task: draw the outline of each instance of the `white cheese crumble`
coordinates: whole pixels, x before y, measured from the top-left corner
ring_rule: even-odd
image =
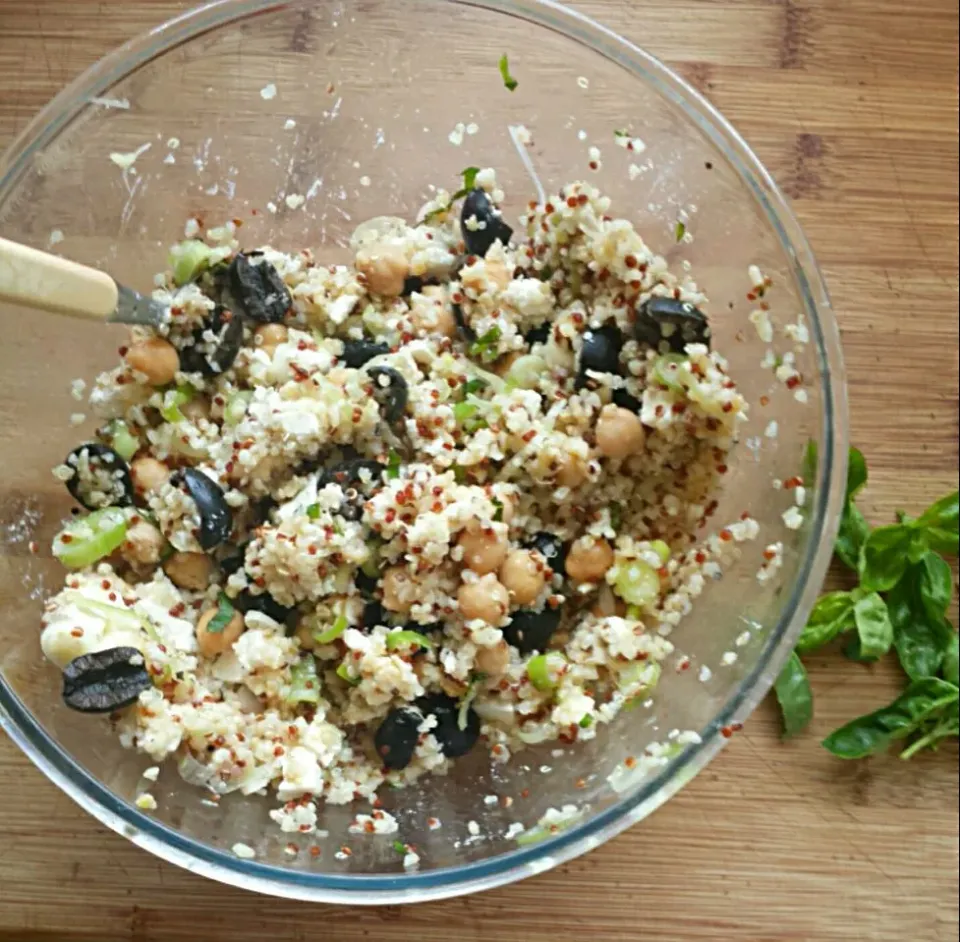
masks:
[[[260,90],[260,95],[263,100],[271,100],[275,98],[277,94],[277,86],[273,83],[269,83]]]
[[[788,529],[797,530],[803,525],[803,515],[797,507],[793,506],[782,514],[782,518],[785,525]]]
[[[231,848],[232,852],[238,857],[242,859],[253,859],[256,855],[255,849],[246,844],[241,842],[237,842]]]

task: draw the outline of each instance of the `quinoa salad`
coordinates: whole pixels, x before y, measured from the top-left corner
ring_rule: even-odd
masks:
[[[350,265],[320,266],[309,250],[241,249],[235,224],[205,231],[196,224],[173,250],[153,296],[170,309],[160,330],[135,327],[116,367],[98,376],[88,395],[101,426],[53,471],[81,506],[54,539],[53,552],[68,571],[63,589],[46,603],[40,644],[46,657],[62,670],[64,703],[79,711],[107,714],[120,741],[217,796],[235,791],[276,795],[272,817],[284,832],[311,832],[322,802],[374,801],[380,786],[402,787],[427,774],[444,774],[467,753],[484,751],[499,764],[530,744],[583,741],[652,693],[673,646],[667,636],[758,527],[748,516],[713,530],[714,496],[748,409],[720,353],[712,349],[706,299],[688,274],[674,274],[594,187],[576,181],[509,222],[498,208],[505,198],[492,169],[472,171],[457,194],[438,190],[412,223],[396,217],[372,218],[353,232]]]

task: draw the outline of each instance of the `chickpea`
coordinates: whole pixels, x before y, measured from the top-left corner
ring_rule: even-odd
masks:
[[[396,246],[381,243],[363,247],[357,253],[355,262],[357,271],[365,276],[367,288],[373,293],[385,297],[397,297],[402,293],[404,283],[409,271],[409,265],[403,250]]]
[[[199,651],[204,657],[214,657],[227,651],[239,638],[244,630],[244,621],[242,613],[235,611],[223,630],[218,632],[212,632],[208,630],[209,624],[217,614],[218,609],[214,608],[208,610],[201,615],[196,626],[196,635]]]
[[[311,651],[316,647],[316,643],[313,637],[313,626],[308,618],[302,618],[299,622],[295,632],[295,636],[301,649]]]
[[[143,519],[138,519],[137,522],[128,527],[125,540],[122,546],[122,553],[124,558],[133,565],[144,566],[156,565],[159,561],[164,546],[165,540],[160,530],[151,523]]]
[[[125,357],[128,364],[133,370],[146,376],[148,383],[154,386],[163,386],[173,381],[180,365],[178,352],[170,342],[159,337],[154,337],[135,343],[129,347]]]
[[[416,333],[437,334],[451,338],[457,335],[457,326],[452,309],[447,302],[445,290],[442,286],[433,285],[422,288],[423,301],[415,299],[411,306],[409,317]]]
[[[497,530],[486,531],[478,527],[463,529],[458,538],[458,544],[463,550],[463,565],[480,575],[494,572],[500,567],[507,554],[508,546],[506,536]]]
[[[556,474],[556,481],[561,487],[575,488],[588,479],[589,472],[585,461],[577,455],[567,454],[561,458]]]
[[[467,620],[479,619],[491,625],[499,625],[509,609],[509,596],[507,591],[491,572],[474,582],[461,584],[457,597],[461,614]]]
[[[489,251],[484,262],[484,266],[488,283],[492,283],[496,288],[502,291],[507,287],[511,279],[511,273],[507,268],[506,262],[501,250],[497,255],[493,251]]]
[[[181,588],[199,591],[206,589],[212,573],[213,563],[210,557],[203,553],[195,552],[178,552],[172,554],[163,564],[163,568],[166,574],[174,584]]]
[[[390,611],[408,613],[416,599],[416,587],[413,579],[402,564],[388,568],[384,571],[381,581],[384,607]]]
[[[515,362],[522,354],[516,350],[505,354],[496,360],[492,368],[494,373],[503,378],[508,373]]]
[[[210,412],[210,401],[204,396],[197,396],[180,406],[180,410],[183,416],[190,422],[195,423],[201,419],[208,419]]]
[[[576,582],[598,582],[603,577],[614,561],[614,551],[606,540],[589,537],[584,537],[575,541],[571,547],[566,560],[565,567],[567,575]]]
[[[498,644],[492,647],[483,647],[478,650],[475,659],[476,668],[489,677],[498,677],[505,673],[509,667],[510,659],[509,647],[506,641],[501,640]]]
[[[522,606],[532,604],[537,598],[545,586],[545,576],[542,562],[528,550],[516,549],[508,553],[500,569],[499,577],[502,584],[508,591],[512,602]]]
[[[444,693],[455,699],[460,699],[468,692],[468,685],[445,674],[440,679],[439,684]]]
[[[288,341],[288,330],[284,325],[271,323],[258,326],[254,332],[254,343],[272,358],[278,346]]]
[[[610,404],[603,407],[600,413],[596,427],[596,441],[598,449],[607,457],[614,459],[622,459],[641,450],[646,439],[643,426],[638,416],[629,410],[615,405]]]
[[[169,480],[171,473],[167,466],[155,458],[149,457],[141,457],[134,460],[130,466],[132,482],[137,493],[143,495],[158,490]]]

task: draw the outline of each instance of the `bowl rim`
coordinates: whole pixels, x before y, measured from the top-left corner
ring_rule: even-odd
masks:
[[[351,904],[389,904],[442,899],[492,888],[553,868],[605,842],[656,809],[695,776],[724,746],[723,728],[744,720],[768,691],[791,650],[817,595],[831,558],[845,488],[847,436],[846,389],[839,334],[826,287],[810,247],[781,191],[745,141],[708,101],[659,60],[605,26],[553,0],[433,0],[515,16],[588,47],[645,81],[682,111],[727,158],[750,190],[792,264],[818,357],[823,405],[817,476],[808,542],[791,592],[755,666],[694,743],[611,807],[537,844],[481,861],[419,873],[343,876],[295,870],[244,859],[181,834],[136,809],[94,779],[51,739],[0,675],[0,726],[46,776],[101,822],[164,860],[227,884],[279,897]],[[18,135],[0,161],[0,207],[38,153],[113,84],[182,43],[232,23],[301,4],[271,0],[215,0],[173,18],[125,43],[95,63],[54,97]]]

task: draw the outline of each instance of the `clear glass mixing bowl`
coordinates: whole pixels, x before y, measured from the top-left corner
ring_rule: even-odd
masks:
[[[839,340],[825,287],[803,234],[770,177],[741,139],[704,100],[656,60],[604,28],[547,0],[313,0],[301,4],[228,0],[196,10],[122,47],[86,73],[43,109],[0,162],[0,233],[106,269],[131,286],[147,290],[188,217],[241,220],[244,245],[312,246],[322,261],[341,261],[356,222],[377,214],[413,215],[436,183],[452,189],[465,165],[497,166],[514,216],[534,192],[508,128],[522,123],[532,133],[531,158],[547,191],[584,176],[602,187],[651,244],[678,266],[687,261],[710,297],[714,338],[753,407],[712,522],[719,526],[747,511],[763,525],[759,542],[747,545],[740,563],[711,585],[672,636],[691,669],[666,672],[651,708],[631,711],[587,748],[534,748],[494,771],[479,750],[452,775],[383,796],[422,857],[418,871],[405,873],[389,839],[347,839],[346,828],[355,808],[324,808],[322,856],[284,854],[287,837],[267,820],[268,799],[229,797],[213,809],[169,767],[151,789],[160,807],[148,815],[131,804],[146,760],[121,749],[106,723],[72,713],[60,704],[58,670],[43,661],[38,642],[41,601],[63,578],[47,547],[70,502],[49,471],[85,432],[71,426],[70,381],[111,365],[124,331],[8,308],[1,310],[0,471],[0,716],[7,731],[43,772],[98,819],[164,859],[225,882],[286,897],[358,903],[422,900],[476,891],[536,873],[586,851],[649,814],[699,771],[768,690],[805,619],[828,564],[845,477],[846,409]],[[760,364],[767,348],[748,321],[751,263],[774,279],[768,298],[779,326],[805,316],[812,340],[796,357],[810,401],[803,405]],[[521,847],[503,835],[514,820],[531,825],[545,809],[571,803],[584,810],[578,822],[542,843]],[[646,776],[623,774],[623,762],[675,730],[698,730],[702,742],[689,744],[666,766]],[[793,499],[773,482],[797,474],[809,441],[817,443],[819,470],[808,484],[804,526],[790,531],[780,518]],[[761,587],[755,578],[765,544],[784,543],[784,563],[777,579]],[[506,91],[496,65],[506,52],[520,87]],[[617,146],[614,129],[627,129],[647,145],[633,151]],[[459,124],[479,126],[457,146],[447,137]],[[111,161],[110,153],[139,154],[126,171]],[[230,853],[236,841],[257,849],[253,861]],[[483,802],[491,794],[516,797],[511,807]],[[599,170],[587,169],[592,145],[601,151]],[[681,219],[693,241],[675,241]],[[443,820],[440,831],[425,826],[428,815]],[[351,845],[352,857],[336,859],[342,843]],[[778,332],[777,352],[792,349]]]

